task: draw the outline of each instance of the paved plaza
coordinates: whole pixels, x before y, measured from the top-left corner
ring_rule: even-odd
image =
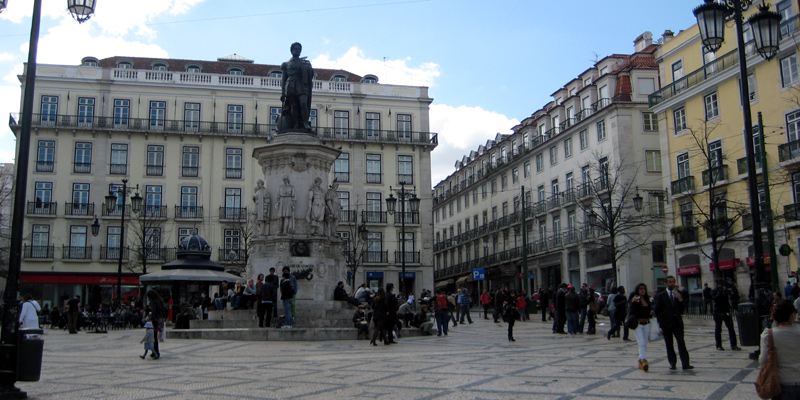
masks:
[[[706,320],[692,319],[687,321],[687,341],[695,369],[689,372],[668,370],[663,341],[652,343],[650,350],[651,371],[646,374],[636,369],[636,342],[623,343],[618,339],[607,341],[603,334],[608,326],[600,326],[598,336],[551,335],[549,323],[534,321],[516,324],[516,343],[507,342],[505,325],[477,319],[475,324],[453,328],[448,337],[424,337],[402,338],[397,345],[372,347],[365,341],[301,342],[247,342],[192,340],[169,340],[162,345],[162,358],[158,360],[140,360],[142,330],[113,331],[106,334],[87,334],[69,335],[62,331],[47,331],[42,378],[40,382],[18,384],[33,399],[314,399],[443,399],[474,400],[513,399],[754,399],[755,363],[747,358],[748,352],[715,351],[712,322]]]

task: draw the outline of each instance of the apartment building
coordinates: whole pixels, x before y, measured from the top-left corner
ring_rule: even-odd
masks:
[[[122,251],[125,292],[135,292],[139,274],[160,270],[160,265],[173,259],[177,242],[195,232],[205,237],[214,249],[212,258],[240,274],[246,265],[254,189],[263,171],[252,156],[253,149],[270,141],[280,109],[281,66],[261,64],[234,54],[214,61],[128,57],[84,58],[81,65],[39,65],[37,72],[24,237],[23,285],[48,303],[64,295],[80,294],[91,303],[110,300],[116,283],[118,258]],[[402,182],[409,188],[430,188],[430,153],[437,144],[437,134],[429,132],[429,95],[426,87],[381,84],[375,75],[359,76],[344,70],[315,69],[311,123],[320,139],[342,151],[331,172],[331,181],[336,178],[342,210],[340,236],[353,241],[354,225],[366,225],[366,254],[354,282],[370,281],[371,285],[398,284],[400,276],[400,215],[388,215],[384,200]],[[406,282],[415,292],[433,285],[431,199],[423,195],[419,211],[406,217]],[[104,196],[121,188],[123,178],[143,199],[143,206],[135,211],[118,196],[116,207],[104,208]],[[125,240],[121,239],[120,216],[126,215]],[[10,127],[19,133],[18,116],[12,115]],[[91,227],[97,217],[100,230],[94,237]]]
[[[647,96],[657,89],[658,74],[654,53],[658,47],[649,32],[637,37],[633,54],[612,54],[598,61],[552,94],[553,100],[524,119],[508,136],[499,134],[455,163],[456,171],[435,186],[433,211],[435,228],[434,261],[437,286],[466,286],[478,289],[505,286],[521,289],[523,280],[528,278],[531,288],[552,287],[564,281],[576,285],[586,282],[599,289],[615,284],[611,258],[602,250],[610,235],[591,224],[593,198],[604,191],[616,201],[621,197],[610,192],[609,181],[626,182],[630,190],[621,206],[630,213],[630,199],[638,192],[646,206],[641,212],[657,217],[663,214],[664,193],[661,184],[661,174],[658,125],[647,104]],[[641,282],[652,284],[663,275],[664,238],[658,223],[635,227],[628,235],[646,239],[647,243],[630,250],[618,260],[618,284],[629,286]],[[472,272],[476,268],[485,268],[485,284],[474,283]],[[527,277],[523,276],[523,252],[527,253]],[[527,231],[527,244],[522,241],[523,228]]]
[[[669,234],[667,256],[672,273],[680,276],[681,284],[696,294],[706,283],[713,288],[717,279],[736,282],[742,295],[748,293],[754,273],[752,218],[750,214],[742,114],[739,91],[739,64],[733,24],[727,24],[725,44],[714,54],[703,49],[697,24],[674,35],[667,31],[657,55],[662,87],[650,96],[651,110],[658,114],[664,172],[664,186],[670,189],[667,209]],[[799,28],[796,1],[776,1],[777,11],[782,15],[780,51],[774,59],[767,61],[757,54],[749,24],[745,23],[745,33],[749,89],[748,98],[752,111],[756,154],[762,150],[761,135],[763,135],[769,181],[771,218],[765,216],[766,203],[761,159],[756,159],[766,268],[777,268],[781,285],[797,271],[800,188],[800,77],[796,40]],[[795,250],[787,255],[778,255],[776,260],[770,260],[765,224],[774,223],[776,254],[783,244]],[[718,238],[719,266],[712,261],[712,234]],[[763,114],[764,128],[762,132],[757,125],[757,113]],[[711,218],[716,222],[716,229],[708,229]]]

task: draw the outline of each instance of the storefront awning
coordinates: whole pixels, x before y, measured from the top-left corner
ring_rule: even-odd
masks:
[[[721,260],[719,263],[719,270],[730,270],[735,269],[741,260],[737,258],[731,258],[733,259]],[[712,261],[709,265],[710,270],[713,271],[716,269],[716,265]]]
[[[221,271],[202,269],[169,269],[140,276],[141,282],[151,283],[160,282],[221,282],[225,281],[230,282],[235,282],[243,278],[226,272]]]
[[[435,288],[443,288],[453,283],[453,281],[449,279],[448,280],[444,280],[436,282],[435,284]]]
[[[456,286],[460,286],[465,284],[466,282],[470,281],[471,275],[466,275],[468,276],[464,276],[456,280]]]
[[[680,276],[687,276],[700,275],[701,273],[701,267],[698,263],[693,265],[687,265],[678,267],[677,274]]]
[[[746,259],[746,263],[750,269],[755,268],[755,261],[756,261],[755,257],[747,257]],[[763,257],[763,261],[764,265],[768,270],[771,264],[771,259],[769,255],[765,255]]]
[[[23,272],[20,277],[21,284],[53,284],[76,285],[116,285],[118,281],[118,275],[114,274],[84,274],[74,273],[70,274],[60,273],[27,273]],[[139,284],[139,277],[135,275],[122,274],[122,285],[135,286]]]

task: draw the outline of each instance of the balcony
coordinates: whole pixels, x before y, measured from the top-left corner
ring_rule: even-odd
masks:
[[[372,223],[376,224],[378,223],[383,224],[387,223],[387,211],[362,211],[362,221],[366,223]]]
[[[548,209],[551,210],[558,208],[561,204],[561,198],[559,194],[554,194],[549,198],[548,203]]]
[[[225,178],[230,179],[241,179],[242,177],[242,169],[240,168],[225,168]]]
[[[783,144],[779,145],[778,149],[779,153],[779,161],[781,166],[793,165],[800,162],[800,140],[794,140]]]
[[[167,206],[159,205],[144,205],[141,213],[143,217],[153,219],[167,219]]]
[[[223,264],[244,264],[247,259],[247,250],[239,248],[218,248],[218,261]]]
[[[76,173],[91,173],[91,163],[79,162],[74,162],[73,165],[73,172]]]
[[[583,199],[591,197],[593,194],[593,190],[591,184],[588,182],[584,182],[577,187],[577,195],[578,199]]]
[[[546,213],[547,211],[546,203],[544,200],[540,200],[534,204],[534,215],[541,215]]]
[[[683,244],[697,241],[697,231],[696,227],[692,226],[676,226],[671,229],[671,234],[674,236],[676,244]]]
[[[127,164],[119,164],[111,163],[113,164],[109,164],[109,174],[122,175],[126,175],[127,173]]]
[[[747,213],[741,216],[742,228],[744,230],[752,230],[753,221],[752,214]],[[761,226],[763,230],[767,225],[767,220],[766,216],[762,212],[761,219]],[[788,215],[784,215],[785,218],[787,218],[786,221],[789,222]],[[786,207],[790,207],[786,205],[785,209],[786,211]]]
[[[146,175],[149,176],[163,176],[163,165],[146,165]]]
[[[107,261],[119,261],[120,253],[120,247],[112,247],[100,246],[100,260]],[[127,261],[129,258],[129,254],[130,252],[128,247],[122,248],[122,254],[123,261]]]
[[[175,219],[202,219],[204,215],[202,206],[179,206],[175,205]]]
[[[415,212],[407,211],[404,213],[398,211],[393,214],[394,222],[396,224],[400,224],[405,223],[406,225],[413,224],[419,224],[419,212]]]
[[[575,229],[568,229],[567,231],[563,232],[563,241],[564,245],[570,245],[577,244],[579,236],[579,232]]]
[[[92,260],[92,246],[62,246],[62,259],[67,260]]]
[[[41,246],[31,245],[23,245],[23,258],[27,260],[52,260],[54,257],[54,246],[52,245]]]
[[[738,53],[736,49],[717,57],[717,59],[692,72],[657,91],[648,96],[648,103],[651,108],[685,92],[689,89],[697,86],[731,68],[738,65]]]
[[[420,251],[409,251],[403,252],[399,251],[395,251],[394,254],[395,263],[399,265],[403,260],[403,255],[405,255],[405,264],[420,264]]]
[[[722,216],[712,220],[708,220],[703,224],[708,238],[715,237],[720,237],[725,236],[729,234],[731,230],[732,224],[731,220],[727,216]]]
[[[199,172],[199,168],[196,166],[182,166],[181,169],[181,176],[184,177],[198,177]]]
[[[357,214],[356,210],[341,210],[340,213],[340,217],[339,222],[342,223],[356,223],[357,221]]]
[[[219,219],[226,221],[245,221],[247,217],[247,209],[242,207],[219,207]]]
[[[716,186],[720,184],[724,184],[725,181],[727,181],[728,177],[727,165],[722,165],[718,166],[702,171],[702,182],[703,186]]]
[[[113,209],[109,210],[105,207],[101,207],[102,211],[102,217],[114,217],[119,218],[122,214],[122,204],[117,204]],[[130,206],[126,204],[125,209],[125,216],[128,217],[130,216]]]
[[[573,188],[561,193],[562,199],[562,205],[566,205],[570,203],[575,202],[577,197],[576,192]]]
[[[29,201],[27,204],[27,216],[55,216],[57,208],[57,202],[51,202]]]
[[[53,172],[54,170],[54,162],[52,161],[40,161],[36,160],[35,171],[38,172]]]
[[[388,251],[364,251],[362,255],[362,262],[372,264],[384,264],[388,263]]]
[[[81,217],[93,217],[95,212],[94,211],[94,203],[64,203],[64,216]]]
[[[737,172],[739,176],[746,176],[748,175],[747,164],[747,159],[748,158],[745,157],[737,159]],[[756,163],[756,171],[758,172],[761,168],[760,156],[759,158],[758,156]]]
[[[168,262],[176,259],[176,248],[158,247],[144,247],[146,248],[139,247],[136,251],[137,258],[140,262],[143,260],[149,262]]]
[[[688,176],[671,182],[671,192],[673,196],[678,196],[682,194],[691,194],[694,190],[694,176]]]
[[[784,206],[784,217],[786,222],[800,221],[800,203],[795,203]]]
[[[403,143],[423,145],[430,145],[434,147],[438,144],[438,134],[430,132],[417,132],[407,131],[364,129],[320,127],[316,128],[317,134],[323,141],[327,139],[363,142],[394,143]]]

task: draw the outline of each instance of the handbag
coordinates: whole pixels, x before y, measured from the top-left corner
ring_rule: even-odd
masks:
[[[626,320],[625,321],[625,325],[628,329],[633,330],[635,330],[638,326],[638,319],[635,314],[629,314]]]
[[[755,384],[757,394],[762,399],[770,399],[779,396],[781,392],[776,350],[774,346],[774,342],[772,333],[772,329],[769,329],[767,335],[767,357],[766,361],[759,371]]]
[[[663,334],[657,321],[654,317],[650,321],[651,326],[650,331],[649,337],[649,341],[657,341],[662,339],[663,338]]]

